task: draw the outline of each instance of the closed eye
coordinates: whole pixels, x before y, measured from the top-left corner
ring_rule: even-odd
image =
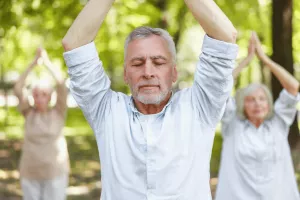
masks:
[[[139,63],[137,64],[131,64],[133,65],[131,66],[138,67],[143,65],[143,63]]]
[[[158,66],[166,64],[168,62],[164,59],[159,58],[155,59],[152,60],[153,64]]]
[[[136,67],[142,66],[145,62],[146,59],[143,57],[135,57],[130,60],[131,66]]]
[[[161,67],[164,66],[165,63],[155,63],[153,64],[157,67]]]

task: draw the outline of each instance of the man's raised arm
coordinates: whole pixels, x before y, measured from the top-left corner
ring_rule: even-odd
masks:
[[[213,0],[185,0],[186,5],[187,5],[194,16],[195,18],[199,23],[207,34],[209,36],[215,39],[231,43],[235,43],[236,42],[237,32],[231,22],[218,6],[216,4]]]
[[[92,42],[95,38],[100,27],[106,16],[114,1],[115,0],[90,0],[85,6],[84,8],[77,17],[70,28],[65,36],[62,41],[65,51],[69,51],[76,48]]]
[[[234,66],[234,61],[237,55],[238,47],[235,43],[237,32],[230,21],[215,3],[213,0],[185,0],[185,2],[193,14],[196,19],[203,28],[207,35],[204,38],[202,48],[202,54],[200,55],[196,70],[194,83],[191,89],[192,93],[192,104],[196,108],[195,111],[199,113],[199,120],[210,127],[215,128],[220,119],[223,114],[224,108],[233,86],[233,80],[232,73]]]
[[[106,15],[113,4],[113,0],[89,0],[68,31],[63,40],[63,45],[65,50],[64,57],[66,64],[68,67],[68,73],[70,77],[70,91],[79,106],[83,111],[86,118],[93,129],[97,130],[100,123],[109,111],[112,92],[110,89],[111,82],[105,72],[94,42],[93,41]]]

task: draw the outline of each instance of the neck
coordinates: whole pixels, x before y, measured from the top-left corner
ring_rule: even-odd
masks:
[[[135,98],[134,101],[135,105],[138,111],[141,112],[141,113],[146,115],[151,114],[155,114],[161,112],[165,106],[168,102],[170,98],[172,93],[170,92],[165,100],[164,100],[159,104],[144,104],[139,101],[138,102]]]
[[[247,119],[257,128],[263,123],[264,119]]]

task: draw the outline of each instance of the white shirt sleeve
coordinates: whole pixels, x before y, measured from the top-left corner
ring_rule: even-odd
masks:
[[[235,120],[237,115],[236,112],[236,105],[235,98],[233,97],[229,97],[226,103],[225,110],[225,111],[222,117],[221,122],[222,122],[221,127],[221,133],[224,139],[229,135],[230,131],[227,130],[228,128],[231,123],[235,123],[232,121]]]
[[[205,124],[213,128],[214,128],[220,120],[223,114],[225,107],[226,102],[229,96],[232,89],[233,83],[232,71],[233,71],[235,61],[238,51],[238,47],[236,44],[228,43],[221,41],[213,39],[206,35],[203,42],[202,51],[203,52],[200,56],[195,74],[194,83],[192,87],[192,103],[196,109],[199,113],[200,119]]]
[[[234,98],[233,97],[229,97],[226,103],[225,110],[221,120],[222,122],[222,124],[226,124],[230,123],[230,122],[233,118],[234,117],[236,116],[236,103]]]
[[[281,92],[278,99],[276,101],[274,106],[275,118],[279,119],[279,120],[284,123],[282,124],[288,127],[293,123],[297,111],[296,109],[296,105],[300,98],[299,94],[296,96],[293,95],[289,93],[284,89]]]
[[[99,59],[95,44],[92,42],[80,47],[64,53],[64,57],[66,64],[68,67],[68,73],[70,77],[70,89],[71,93],[79,106],[82,110],[87,120],[91,126],[94,130],[98,129],[99,122],[95,123],[95,119],[102,119],[109,111],[111,100],[113,93],[110,87],[111,83],[103,68],[102,62]]]

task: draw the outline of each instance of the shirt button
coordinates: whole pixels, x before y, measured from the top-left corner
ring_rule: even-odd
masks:
[[[148,199],[152,197],[152,195],[151,191],[147,191],[147,198],[148,196],[147,200]]]
[[[147,145],[142,145],[141,150],[142,148],[142,151],[146,152],[147,150]]]
[[[148,184],[148,189],[151,189],[149,190],[154,189],[154,185],[152,184]]]
[[[153,160],[149,160],[148,163],[148,167],[151,168],[153,167],[154,163],[154,161]]]

